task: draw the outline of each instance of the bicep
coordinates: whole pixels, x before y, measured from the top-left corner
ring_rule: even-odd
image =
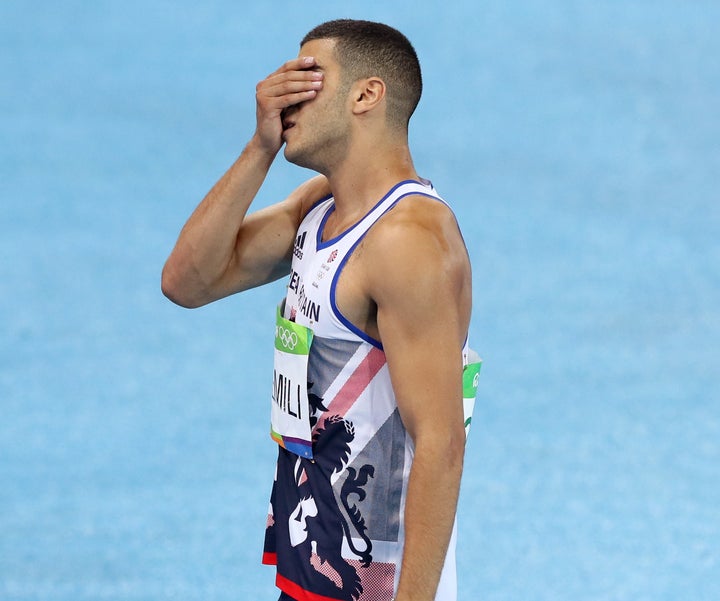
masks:
[[[231,287],[233,292],[252,288],[275,280],[288,274],[290,269],[294,239],[299,225],[310,206],[329,192],[327,181],[321,177],[316,177],[303,184],[282,202],[257,210],[246,217],[238,233],[234,254],[227,273],[227,286]]]
[[[227,273],[228,284],[239,291],[265,284],[280,277],[289,270],[290,256],[294,234],[297,229],[296,203],[287,200],[275,205],[261,209],[247,216],[238,234],[232,260]]]

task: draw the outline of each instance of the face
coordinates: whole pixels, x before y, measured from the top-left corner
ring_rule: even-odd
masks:
[[[299,56],[314,56],[317,64],[312,68],[323,72],[323,87],[313,99],[288,108],[284,112],[284,119],[291,121],[295,125],[284,132],[285,146],[284,155],[288,161],[326,174],[340,161],[345,157],[350,138],[350,125],[347,86],[342,86],[340,67],[334,56],[334,40],[323,39],[309,41],[300,50]]]

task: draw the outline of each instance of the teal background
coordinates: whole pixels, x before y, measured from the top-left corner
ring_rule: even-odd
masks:
[[[259,567],[275,450],[268,433],[273,317],[282,282],[190,312],[171,305],[159,292],[159,272],[187,215],[235,158],[253,131],[255,83],[297,52],[297,41],[315,24],[341,15],[387,21],[411,37],[423,63],[426,89],[410,135],[417,167],[452,204],[462,225],[474,268],[473,345],[484,358],[459,511],[460,600],[713,601],[720,598],[720,203],[717,178],[720,171],[720,4],[709,1],[445,1],[262,3],[7,0],[0,5],[0,582],[0,600],[19,601],[276,599],[272,569]],[[278,160],[257,202],[259,207],[279,199],[310,174]]]

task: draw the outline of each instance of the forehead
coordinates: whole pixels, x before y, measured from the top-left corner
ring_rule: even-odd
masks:
[[[299,57],[308,56],[315,57],[318,67],[325,68],[330,65],[337,65],[337,63],[334,52],[336,41],[332,39],[318,39],[311,40],[306,43],[300,48]]]

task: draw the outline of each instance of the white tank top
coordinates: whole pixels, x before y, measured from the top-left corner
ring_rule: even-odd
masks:
[[[283,316],[313,330],[307,373],[313,440],[313,461],[280,448],[266,535],[264,562],[277,565],[277,585],[295,599],[326,599],[369,601],[390,601],[397,589],[404,539],[404,510],[407,481],[413,458],[413,444],[401,422],[381,343],[352,324],[337,308],[335,293],[339,277],[351,254],[372,226],[401,199],[409,195],[423,195],[444,202],[430,184],[408,181],[399,183],[356,224],[335,238],[322,241],[324,225],[334,210],[334,198],[325,198],[312,207],[298,229]],[[456,601],[455,540],[454,531],[436,601]]]
[[[382,350],[381,343],[365,334],[343,316],[336,305],[335,294],[338,278],[349,257],[371,227],[402,198],[411,195],[420,195],[434,198],[444,203],[431,185],[413,181],[406,181],[397,185],[357,223],[336,237],[326,241],[322,240],[325,223],[334,211],[334,199],[330,197],[318,202],[307,214],[299,229],[295,243],[292,269],[285,310],[285,317],[312,328],[316,335],[349,340],[361,339]]]

